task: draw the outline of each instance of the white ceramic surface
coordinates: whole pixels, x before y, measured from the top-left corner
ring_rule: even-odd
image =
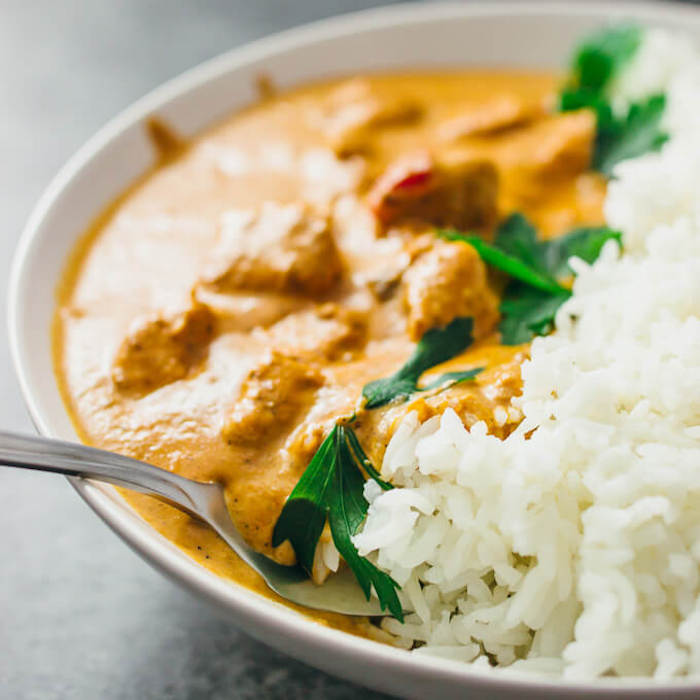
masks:
[[[10,280],[9,327],[12,353],[24,396],[36,427],[42,434],[76,440],[55,382],[50,349],[50,328],[55,292],[68,252],[98,212],[151,164],[153,155],[141,124],[146,116],[157,113],[187,136],[254,100],[254,77],[264,70],[282,87],[339,74],[416,67],[469,65],[561,68],[578,36],[610,20],[629,18],[691,33],[700,40],[700,11],[687,6],[629,3],[482,3],[403,5],[339,17],[280,34],[235,50],[182,75],[143,98],[104,127],[61,170],[35,208],[21,237]],[[535,676],[479,671],[462,664],[418,656],[317,625],[294,612],[209,573],[145,524],[110,487],[74,480],[74,487],[96,512],[145,559],[196,594],[211,601],[254,637],[321,669],[392,694],[420,698],[469,698],[627,697],[668,695],[698,697],[700,686],[684,681],[660,685],[647,680],[602,680],[591,683],[564,682]]]

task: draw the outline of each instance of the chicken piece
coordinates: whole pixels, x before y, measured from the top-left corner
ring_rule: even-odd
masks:
[[[514,169],[514,177],[525,182],[534,178],[558,181],[588,170],[591,164],[596,129],[594,115],[589,109],[549,116],[540,120],[510,137],[509,142],[500,150],[499,161],[503,166]]]
[[[141,394],[145,394],[167,384],[186,377],[204,358],[215,330],[215,320],[211,311],[204,305],[196,304],[190,308],[173,316],[138,319],[119,348],[112,369],[112,378],[115,385],[120,391]]]
[[[411,338],[417,341],[431,328],[443,326],[458,317],[471,316],[474,320],[473,337],[478,340],[492,332],[499,318],[499,300],[488,284],[485,265],[474,248],[466,243],[452,243],[436,240],[431,249],[423,254],[408,268],[403,278],[404,305],[407,313],[407,329]]]
[[[446,154],[439,161],[426,152],[418,152],[401,158],[393,163],[376,181],[368,194],[368,204],[382,225],[387,226],[408,221],[418,222],[430,225],[455,227],[460,229],[486,228],[495,222],[497,214],[498,179],[496,169],[489,161],[462,154]]]
[[[469,137],[480,136],[486,136],[526,124],[544,115],[546,106],[541,102],[535,102],[516,95],[504,94],[474,106],[464,113],[456,116],[441,125],[439,131],[440,138],[445,141],[454,141]]]
[[[432,382],[445,372],[466,370],[479,367],[486,368],[473,380],[452,385],[447,391],[435,390],[416,394],[405,402],[393,403],[380,410],[359,411],[352,427],[373,465],[381,465],[388,445],[397,428],[409,413],[416,413],[418,420],[422,423],[435,416],[440,416],[449,408],[453,409],[468,429],[477,422],[484,421],[487,425],[489,433],[503,439],[509,435],[522,420],[522,413],[511,405],[511,398],[520,394],[522,389],[520,365],[528,356],[520,347],[483,344],[472,347],[452,360],[427,372],[421,379],[421,384]]]
[[[216,261],[202,279],[205,286],[218,292],[249,291],[283,293],[316,296],[329,291],[340,278],[342,270],[340,255],[331,231],[329,220],[310,211],[307,207],[297,204],[282,205],[267,201],[257,214],[249,211],[231,211],[225,216],[221,230],[221,241],[215,253]]]
[[[466,426],[470,426],[479,421],[485,421],[489,433],[504,440],[520,423],[523,417],[521,411],[511,405],[511,398],[522,394],[521,364],[528,357],[526,352],[515,351],[510,359],[506,359],[491,366],[478,375],[473,383],[467,383],[453,387],[451,391],[437,393],[424,399],[433,415],[441,415],[448,407],[454,409]]]
[[[529,359],[529,351],[515,348],[512,359],[503,362],[477,378],[477,383],[481,388],[485,397],[494,402],[499,402],[503,405],[510,406],[511,399],[521,394],[523,385],[522,374],[522,364]]]
[[[423,107],[419,102],[407,97],[389,96],[377,93],[366,80],[354,79],[342,85],[331,94],[321,117],[321,126],[330,146],[339,157],[346,157],[359,153],[364,153],[372,149],[372,138],[381,129],[400,127],[413,124],[420,119],[423,113]]]
[[[316,391],[323,383],[323,378],[317,367],[292,356],[273,350],[255,367],[248,374],[242,383],[239,394],[232,411],[222,427],[222,435],[229,444],[247,444],[252,445],[276,435],[288,427],[294,419],[313,404]]]
[[[205,286],[199,285],[194,290],[195,298],[210,308],[217,321],[217,331],[221,333],[250,333],[259,328],[266,328],[274,324],[289,314],[308,308],[309,300],[304,297],[270,293],[262,294],[251,292],[232,293],[226,292],[216,292]]]
[[[258,334],[272,346],[293,353],[297,356],[322,357],[328,360],[346,360],[363,348],[366,342],[367,322],[367,314],[361,311],[345,308],[333,303],[326,303],[312,310],[289,315],[266,330],[259,329]]]

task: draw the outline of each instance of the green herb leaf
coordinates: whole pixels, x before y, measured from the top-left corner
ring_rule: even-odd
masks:
[[[311,575],[316,547],[327,519],[333,541],[340,554],[354,573],[368,600],[373,586],[383,609],[388,609],[394,617],[403,622],[403,610],[396,592],[400,587],[392,578],[360,555],[352,542],[353,537],[366,517],[368,506],[363,494],[364,481],[360,465],[385,489],[392,488],[391,484],[383,481],[361,447],[353,430],[346,425],[336,425],[322,443],[286,502],[273,530],[272,543],[275,547],[289,539],[302,567]]]
[[[426,391],[440,388],[445,389],[460,383],[474,379],[479,373],[483,371],[484,367],[480,367],[469,370],[448,372],[441,375],[433,381],[419,389],[421,391]]]
[[[603,30],[584,42],[577,51],[573,60],[571,78],[560,94],[559,107],[562,112],[590,107],[596,115],[596,134],[592,166],[609,177],[615,165],[623,160],[656,150],[667,140],[668,136],[659,126],[665,105],[665,95],[656,95],[631,105],[626,114],[616,116],[611,106],[608,91],[611,80],[624,64],[632,58],[641,43],[642,30],[636,25],[621,25]]]
[[[533,335],[543,335],[552,331],[556,310],[570,295],[570,291],[560,283],[573,274],[567,262],[573,256],[579,257],[590,264],[597,258],[605,242],[612,239],[621,244],[621,234],[606,227],[588,227],[576,229],[561,237],[549,240],[538,240],[536,229],[521,213],[514,213],[499,225],[491,245],[485,243],[476,236],[462,234],[452,231],[439,231],[439,235],[454,241],[460,241],[473,245],[484,261],[515,279],[508,286],[500,307],[502,318],[500,328],[503,344],[510,345],[523,343],[532,339]]]
[[[515,212],[501,222],[495,233],[494,240],[494,246],[506,253],[521,260],[532,267],[541,271],[545,271],[544,263],[538,247],[537,232],[534,226],[523,214]]]
[[[484,261],[499,270],[529,285],[550,293],[559,293],[561,289],[560,285],[550,276],[519,257],[511,255],[499,248],[484,241],[479,236],[464,234],[451,230],[440,230],[439,235],[447,240],[464,242],[474,247]]]
[[[316,546],[326,521],[328,509],[328,492],[332,483],[338,427],[336,425],[318,449],[299,481],[290,495],[274,527],[271,544],[276,547],[289,538],[300,565],[307,573],[311,574]]]
[[[655,95],[641,102],[631,105],[626,117],[603,128],[598,127],[598,135],[594,157],[594,167],[609,177],[615,165],[621,161],[639,156],[645,153],[658,150],[668,139],[668,134],[659,128],[666,101],[665,95]]]
[[[388,608],[392,615],[403,622],[403,610],[395,590],[400,587],[393,579],[365,558],[360,556],[351,538],[359,529],[366,516],[368,504],[363,495],[364,480],[354,461],[343,432],[348,429],[341,427],[337,446],[337,467],[335,471],[335,487],[333,491],[334,501],[329,513],[329,522],[334,544],[343,558],[353,571],[368,600],[373,586],[383,609]]]
[[[528,342],[536,335],[547,335],[553,328],[556,311],[569,297],[571,293],[566,290],[561,294],[549,294],[517,282],[508,286],[500,307],[502,318],[499,328],[503,345],[515,345]]]
[[[452,358],[466,349],[472,342],[473,319],[469,317],[461,317],[455,319],[445,327],[432,329],[426,332],[405,364],[393,375],[370,382],[364,386],[363,393],[366,409],[374,409],[395,400],[403,399],[418,391],[418,380],[425,371]]]
[[[604,226],[599,227],[583,227],[575,229],[560,237],[543,241],[539,243],[545,268],[558,280],[574,274],[568,263],[570,258],[575,257],[579,258],[590,264],[596,260],[606,242],[610,240],[615,240],[621,248],[622,244],[622,237],[621,233]]]
[[[563,88],[559,95],[559,111],[565,112],[588,108],[594,112],[597,118],[597,127],[598,131],[616,126],[616,121],[609,100],[601,93],[592,91],[586,88],[568,86]]]
[[[356,460],[365,470],[372,479],[384,490],[389,490],[393,488],[393,485],[383,479],[370,460],[361,446],[353,430],[346,427],[345,432],[348,444]]]
[[[506,253],[523,261],[541,274],[560,281],[573,273],[567,262],[572,257],[578,257],[589,263],[596,260],[605,242],[611,239],[616,240],[621,246],[621,234],[604,226],[577,228],[560,237],[538,241],[536,229],[521,213],[514,213],[501,223],[496,232],[493,245]]]
[[[643,32],[639,26],[632,24],[622,24],[605,28],[588,37],[576,50],[573,61],[572,69],[576,83],[580,87],[594,91],[601,91],[621,68],[627,62],[634,56],[641,42]]]

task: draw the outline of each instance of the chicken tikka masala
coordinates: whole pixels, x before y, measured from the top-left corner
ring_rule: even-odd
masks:
[[[288,565],[296,560],[289,540],[273,548],[273,530],[286,500],[338,418],[346,416],[369,459],[378,466],[396,424],[411,410],[423,420],[452,407],[467,426],[484,420],[495,435],[505,437],[521,419],[509,402],[520,389],[520,365],[528,355],[528,343],[503,345],[500,328],[505,279],[488,266],[474,245],[435,233],[441,230],[459,231],[491,242],[500,223],[515,212],[529,219],[544,241],[582,226],[602,224],[603,178],[590,169],[596,122],[588,110],[555,113],[556,76],[545,74],[485,71],[358,76],[266,97],[187,144],[172,136],[156,121],[150,127],[160,158],[157,166],[110,207],[85,236],[66,272],[55,322],[55,363],[62,390],[81,438],[90,444],[129,455],[195,479],[223,481],[233,519],[253,547]],[[149,497],[125,492],[124,497],[152,525],[207,568],[263,594],[275,596],[205,525]],[[430,388],[368,410],[362,388],[398,371],[427,332],[471,317],[471,344],[446,362],[426,370],[420,386]],[[367,621],[313,612],[315,618],[357,633],[369,634]],[[479,368],[469,381],[430,383],[437,377]],[[328,574],[329,561],[315,557],[311,574],[319,582]]]

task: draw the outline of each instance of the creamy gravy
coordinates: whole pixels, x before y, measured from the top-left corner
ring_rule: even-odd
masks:
[[[588,170],[593,126],[590,114],[550,115],[557,78],[528,72],[461,72],[375,76],[307,87],[266,100],[235,115],[185,146],[156,125],[155,140],[169,155],[97,220],[73,255],[60,290],[54,329],[55,368],[63,395],[80,437],[88,443],[133,456],[193,478],[225,482],[231,514],[252,545],[286,563],[294,560],[288,543],[272,551],[271,530],[287,497],[333,420],[356,409],[365,382],[393,373],[411,353],[421,328],[450,319],[450,300],[424,300],[450,265],[471,265],[480,281],[472,298],[459,301],[474,313],[478,338],[470,350],[434,372],[487,366],[476,382],[380,410],[358,414],[357,435],[376,465],[398,419],[413,409],[426,417],[453,406],[468,425],[481,418],[503,436],[514,426],[493,421],[494,407],[506,407],[519,388],[519,366],[528,349],[499,346],[496,330],[498,280],[486,277],[479,260],[453,258],[453,244],[435,244],[428,221],[398,220],[378,225],[382,210],[371,207],[380,179],[398,158],[421,151],[451,163],[477,163],[473,176],[482,206],[490,188],[483,161],[497,176],[493,213],[486,212],[473,224],[488,236],[498,217],[521,210],[549,237],[578,225],[602,223],[603,180]],[[147,521],[209,570],[272,598],[277,598],[208,528],[177,511],[144,495],[123,494]],[[287,269],[256,267],[268,230],[298,224],[305,241],[327,247]],[[366,621],[313,612],[315,619],[358,634],[375,634]],[[464,206],[451,199],[444,211]],[[330,215],[330,234],[322,228]]]

